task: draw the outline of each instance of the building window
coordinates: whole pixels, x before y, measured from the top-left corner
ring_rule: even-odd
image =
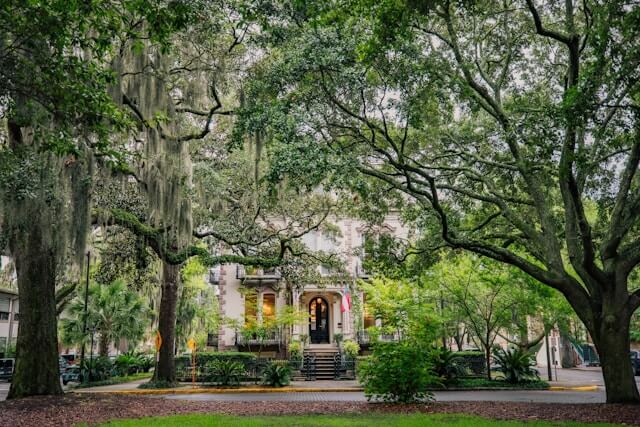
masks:
[[[0,321],[8,321],[9,319],[9,312],[4,311],[0,311]]]
[[[257,320],[257,294],[254,290],[245,294],[245,305],[244,309],[245,313],[245,325],[251,323],[255,324]]]
[[[367,304],[366,303],[366,296],[367,295],[363,296],[364,314],[364,319],[363,326],[365,330],[371,327],[377,326],[376,325],[375,318],[374,316],[370,311]]]
[[[218,347],[218,334],[208,333],[207,338],[207,346],[210,347]]]
[[[14,321],[19,321],[19,313],[14,313]]]
[[[276,311],[276,298],[275,294],[263,294],[262,303],[262,319],[267,321],[267,319],[271,320],[275,319]]]

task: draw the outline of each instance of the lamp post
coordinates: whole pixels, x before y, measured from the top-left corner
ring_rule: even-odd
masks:
[[[94,336],[96,331],[96,327],[97,326],[93,325],[91,335],[90,354],[90,361],[88,371],[88,382],[92,381],[91,380],[91,364],[93,361],[93,354],[94,340]]]

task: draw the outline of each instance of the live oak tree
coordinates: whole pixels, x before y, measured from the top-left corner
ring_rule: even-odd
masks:
[[[173,2],[139,1],[70,3],[65,1],[51,0],[40,2],[7,1],[1,8],[0,55],[3,59],[0,71],[0,103],[6,132],[0,148],[2,193],[1,216],[2,241],[15,261],[21,305],[20,333],[18,337],[16,369],[8,396],[12,398],[32,395],[61,393],[58,368],[55,288],[57,278],[65,275],[68,270],[78,272],[89,222],[89,194],[95,160],[116,165],[119,161],[118,151],[110,132],[124,130],[129,122],[113,102],[107,90],[112,78],[108,61],[111,45],[116,38],[137,38],[140,34],[135,23],[147,14],[154,23],[154,32],[144,34],[158,41],[163,39],[183,17],[183,6]],[[73,268],[69,268],[67,260],[75,260]]]
[[[516,267],[563,294],[587,328],[601,358],[608,402],[640,402],[628,355],[630,317],[640,304],[640,291],[630,286],[628,278],[640,261],[640,241],[637,234],[640,182],[636,172],[640,161],[640,42],[640,7],[624,1],[567,1],[542,4],[533,0],[464,2],[442,1],[421,2],[409,1],[351,1],[329,6],[317,1],[300,8],[280,6],[278,19],[263,19],[280,30],[265,46],[275,54],[266,57],[254,75],[251,97],[264,99],[260,111],[246,111],[247,122],[261,122],[264,129],[286,135],[289,145],[325,147],[315,151],[344,159],[343,175],[357,171],[378,181],[384,188],[405,194],[408,203],[420,207],[439,227],[437,244],[467,250]],[[295,123],[281,130],[282,118]],[[593,205],[597,214],[587,214]]]
[[[134,148],[130,170],[123,171],[138,183],[149,207],[144,213],[112,206],[98,212],[106,224],[124,226],[143,239],[156,254],[162,263],[161,297],[158,328],[162,338],[158,365],[153,381],[159,384],[175,383],[174,354],[181,265],[192,256],[198,256],[205,266],[234,262],[246,265],[272,267],[286,263],[288,258],[311,255],[299,247],[299,240],[305,233],[318,228],[333,208],[325,197],[315,196],[306,198],[286,191],[286,185],[276,185],[269,191],[259,167],[262,162],[260,136],[249,133],[241,137],[249,144],[236,155],[228,153],[233,145],[225,130],[225,119],[233,115],[231,108],[242,102],[236,78],[246,59],[241,42],[247,30],[229,8],[218,9],[210,5],[198,12],[198,18],[174,39],[175,50],[168,52],[162,46],[147,42],[124,45],[114,67],[118,72],[118,82],[113,89],[138,125],[138,131],[131,143]],[[196,160],[196,176],[193,175],[192,157]],[[205,239],[204,245],[195,243],[195,239]]]

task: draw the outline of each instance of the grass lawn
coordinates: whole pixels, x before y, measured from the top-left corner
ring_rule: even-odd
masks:
[[[471,426],[475,427],[494,426],[514,427],[519,426],[537,427],[550,426],[584,426],[584,423],[566,422],[531,422],[509,421],[496,421],[478,417],[450,414],[387,414],[332,416],[326,415],[286,416],[240,416],[206,415],[200,414],[196,415],[182,415],[163,417],[146,418],[135,420],[122,420],[114,421],[101,425],[107,427],[140,427],[144,426],[165,427],[178,427],[182,426],[197,427],[261,427],[265,426],[280,427],[309,427],[313,426],[332,427],[360,427],[393,426],[422,427],[427,426]],[[614,426],[611,424],[586,424],[590,426]]]

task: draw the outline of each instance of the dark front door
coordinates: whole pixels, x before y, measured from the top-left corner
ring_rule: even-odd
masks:
[[[309,304],[310,323],[309,330],[310,342],[313,344],[329,343],[329,311],[327,302],[324,298],[316,297]]]

